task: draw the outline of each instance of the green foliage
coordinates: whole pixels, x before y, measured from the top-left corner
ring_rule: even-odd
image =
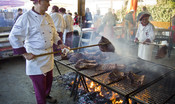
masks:
[[[149,6],[149,5],[146,6],[148,10],[151,14],[153,18],[154,21],[166,22],[170,22],[170,16],[171,18],[174,14],[175,16],[175,0],[158,0],[158,4],[153,6]],[[119,10],[117,15],[122,15],[121,17],[123,18],[125,16],[126,12],[126,6],[123,10]],[[136,17],[140,11],[141,13],[142,7],[143,6],[138,6],[137,9]]]

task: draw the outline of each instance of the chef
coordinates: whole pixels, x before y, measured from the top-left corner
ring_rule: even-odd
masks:
[[[57,31],[62,41],[63,41],[63,36],[64,30],[66,27],[65,21],[63,17],[59,12],[58,14],[59,10],[58,6],[54,5],[52,8],[52,13],[50,15],[53,20],[54,23]]]
[[[61,49],[65,48],[55,28],[52,18],[46,13],[45,13],[50,5],[50,0],[31,0],[34,5],[33,9],[28,11],[18,18],[11,31],[9,37],[10,44],[12,45],[14,52],[14,54],[20,54],[24,56],[26,60],[26,73],[30,78],[32,81],[35,92],[37,104],[46,104],[46,101],[53,103],[57,102],[57,100],[53,98],[49,95],[51,90],[53,75],[52,71],[54,67],[54,56],[52,55],[48,55],[40,57],[35,57],[35,55],[51,52],[53,51],[53,47],[52,49],[53,44],[57,44]]]
[[[70,47],[71,49],[73,47],[72,43],[73,45],[73,20],[70,14],[66,13],[66,9],[64,8],[60,8],[59,12],[60,10],[60,15],[61,13],[65,21],[66,26],[63,34],[63,40],[65,44],[66,45]]]
[[[140,18],[139,21],[140,19],[140,21],[136,35],[135,42],[139,42],[138,53],[138,57],[144,60],[151,61],[152,53],[152,51],[154,47],[153,45],[146,44],[148,43],[152,43],[155,37],[154,31],[154,27],[149,21],[149,16],[151,15],[147,14],[143,14]]]

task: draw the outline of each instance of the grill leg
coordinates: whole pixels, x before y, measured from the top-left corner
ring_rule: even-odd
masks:
[[[81,77],[81,81],[85,90],[88,92],[89,92],[86,82],[83,76]]]
[[[59,74],[61,75],[61,73],[57,65],[55,60],[54,59],[54,63]]]
[[[77,82],[78,73],[76,73],[76,75],[74,79],[74,82],[72,88],[70,97],[72,97],[72,96],[74,92],[75,87]]]
[[[76,86],[75,87],[75,91],[74,102],[76,99],[78,90],[78,86],[80,82],[81,76],[80,74],[78,77],[78,81]]]
[[[128,98],[125,97],[122,104],[129,104]]]
[[[138,103],[132,100],[132,104],[136,104]]]

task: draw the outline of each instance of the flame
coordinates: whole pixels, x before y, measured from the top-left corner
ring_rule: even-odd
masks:
[[[74,81],[72,81],[71,84],[72,86],[74,83]]]
[[[112,97],[110,99],[112,102],[112,104],[122,104],[123,102],[123,100],[116,101],[116,97],[119,96],[118,93],[116,93],[112,92]]]
[[[101,90],[101,86],[97,86],[96,88],[95,86],[95,92],[100,92]]]
[[[97,83],[96,83],[92,81],[87,78],[85,78],[86,82],[89,92],[95,91],[93,92],[99,92],[99,95],[103,97],[107,94],[111,94],[110,93],[106,87],[104,87],[104,90],[107,92],[104,93],[100,90],[102,90],[102,86]],[[118,98],[119,95],[117,93],[113,92],[112,93],[112,97],[110,99],[112,102],[112,104],[122,104],[123,102],[123,100],[121,100],[117,101],[116,98]],[[83,89],[83,86],[79,85],[78,87],[81,89]],[[70,83],[73,84],[73,81]]]
[[[91,82],[89,87],[92,88],[94,88],[94,84],[95,85],[93,81]]]
[[[118,100],[120,101],[116,101],[115,104],[122,104],[123,102],[123,100]]]
[[[113,92],[112,92],[112,97],[109,99],[112,101],[117,98],[115,97],[118,96],[118,94]]]
[[[143,89],[143,92],[137,95],[135,95],[135,99],[136,98],[140,100],[143,100],[143,98],[145,102],[149,102],[149,99],[152,97],[148,94],[151,92],[146,89],[144,91]]]

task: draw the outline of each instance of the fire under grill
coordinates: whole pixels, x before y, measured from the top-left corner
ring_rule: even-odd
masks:
[[[115,60],[106,61],[103,63],[107,63],[126,64],[126,68],[121,72],[127,72],[131,71],[136,74],[139,75],[145,75],[144,83],[140,86],[134,86],[131,84],[129,84],[128,80],[125,78],[115,80],[111,81],[108,77],[111,71],[112,70],[106,70],[108,71],[103,70],[97,71],[95,68],[83,70],[78,70],[73,66],[75,65],[68,62],[70,61],[66,60],[59,60],[55,59],[55,61],[73,70],[77,73],[76,77],[74,81],[75,82],[79,83],[80,81],[84,81],[83,77],[86,77],[95,82],[117,93],[125,98],[123,104],[125,103],[129,103],[128,99],[130,99],[134,102],[136,102],[146,104],[173,104],[170,102],[175,102],[174,97],[175,99],[175,73],[174,69],[163,65],[156,64],[151,62],[145,61],[138,59],[134,59],[126,57],[119,57]],[[78,75],[80,75],[78,81],[76,81]],[[87,88],[87,86],[84,87]]]

